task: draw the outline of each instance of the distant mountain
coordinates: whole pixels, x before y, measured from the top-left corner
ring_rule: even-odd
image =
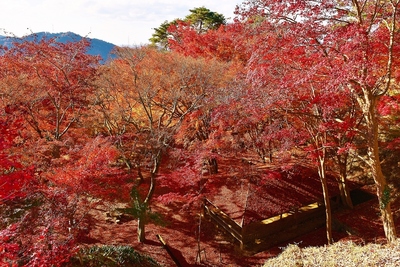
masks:
[[[83,37],[77,34],[71,32],[59,33],[40,32],[38,33],[34,33],[30,35],[25,36],[21,38],[4,36],[0,36],[0,45],[11,46],[12,42],[24,40],[32,41],[36,39],[40,40],[44,38],[48,39],[52,38],[56,38],[56,41],[64,43],[74,41],[80,41]],[[103,62],[112,57],[111,53],[115,46],[116,45],[97,39],[87,38],[91,43],[90,47],[88,50],[88,54],[93,55],[100,55]]]

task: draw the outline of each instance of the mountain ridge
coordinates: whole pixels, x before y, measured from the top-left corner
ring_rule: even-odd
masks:
[[[35,39],[40,40],[44,38],[49,39],[54,38],[58,42],[64,43],[83,40],[81,39],[85,38],[90,41],[90,46],[88,49],[87,53],[91,55],[98,55],[102,58],[102,62],[105,62],[107,59],[112,58],[112,53],[113,49],[118,46],[113,44],[99,39],[86,37],[82,37],[82,36],[72,32],[62,32],[58,33],[41,32],[34,33],[20,37],[12,36],[6,36],[0,35],[0,45],[11,47],[13,42],[28,41],[34,41]]]

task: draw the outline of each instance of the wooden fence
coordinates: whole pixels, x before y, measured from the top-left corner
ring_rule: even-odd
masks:
[[[209,200],[205,198],[204,201],[203,205],[204,209],[203,211],[205,215],[208,215],[210,219],[220,227],[227,233],[239,242],[242,249],[242,242],[243,238],[242,233],[242,227],[239,225],[220,209]]]
[[[325,225],[325,207],[316,202],[293,211],[269,218],[265,220],[248,224],[243,227],[242,232],[243,239],[242,242],[243,243],[242,248],[249,251],[256,252],[262,251],[284,242],[288,241]]]
[[[296,210],[276,216],[257,222],[251,223],[242,227],[234,221],[225,213],[210,201],[206,198],[204,201],[204,213],[214,222],[227,233],[238,241],[241,249],[252,252],[257,252],[265,250],[279,244],[290,240],[325,225],[325,207],[317,202],[304,206]],[[336,205],[332,204],[334,210]]]

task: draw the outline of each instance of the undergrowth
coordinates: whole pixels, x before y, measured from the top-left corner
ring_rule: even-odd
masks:
[[[272,258],[265,262],[263,267],[282,266],[310,267],[314,266],[323,267],[331,267],[374,266],[382,266],[389,267],[400,266],[400,241],[398,241],[390,245],[373,244],[359,245],[352,242],[338,242],[330,246],[301,248],[297,245],[292,244],[285,248],[283,252],[279,256]]]
[[[82,266],[89,267],[101,267],[105,266],[110,267],[129,267],[133,266],[154,267],[160,266],[155,260],[148,256],[139,253],[129,246],[111,246],[94,246],[80,250],[78,254],[74,257],[72,259],[67,266],[70,267],[78,267]]]

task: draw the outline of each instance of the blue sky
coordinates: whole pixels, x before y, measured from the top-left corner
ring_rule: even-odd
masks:
[[[54,33],[70,31],[81,35],[100,39],[118,45],[138,45],[147,43],[154,29],[166,20],[170,21],[176,18],[182,18],[189,14],[189,9],[204,6],[212,11],[218,12],[229,18],[234,18],[233,13],[236,5],[241,3],[241,0],[144,0],[25,0],[12,0],[10,1],[1,1],[0,6],[1,30],[0,35],[4,35],[4,31],[9,32],[17,36],[22,36],[34,32],[46,31]]]

